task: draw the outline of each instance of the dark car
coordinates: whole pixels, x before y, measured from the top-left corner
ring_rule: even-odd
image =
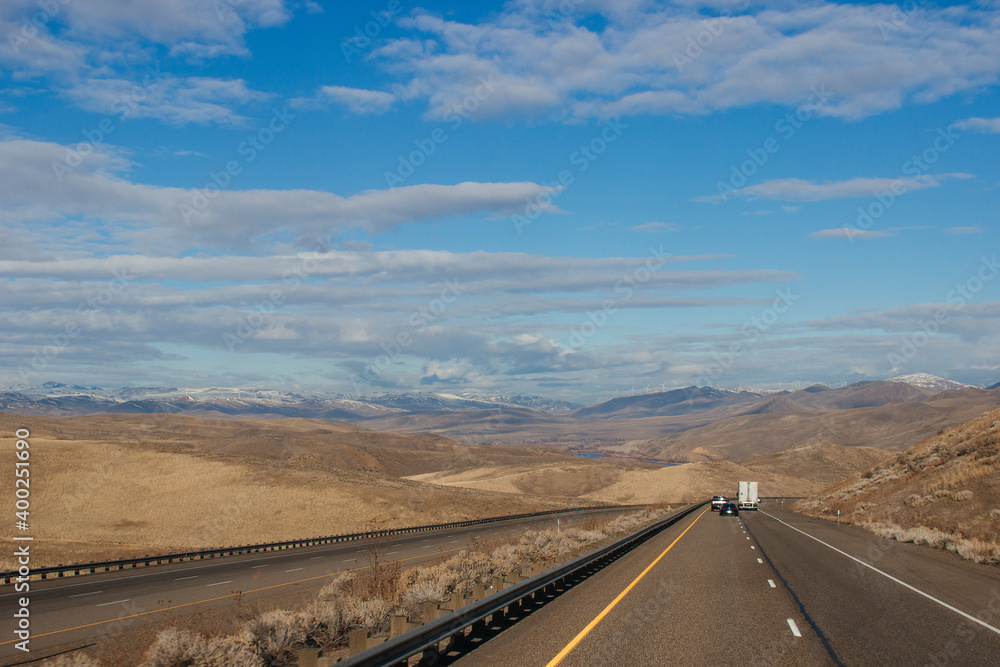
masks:
[[[722,505],[729,501],[728,500],[727,496],[717,495],[712,498],[711,504],[711,511],[718,511]]]
[[[739,511],[737,506],[735,503],[727,502],[721,505],[719,513],[720,516],[739,516]]]

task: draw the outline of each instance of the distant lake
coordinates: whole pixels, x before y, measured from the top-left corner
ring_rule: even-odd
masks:
[[[591,459],[598,459],[603,457],[603,454],[595,453],[583,453],[573,452],[574,457],[575,456]],[[678,463],[672,463],[652,460],[632,459],[641,462],[664,466],[672,466],[681,465]]]

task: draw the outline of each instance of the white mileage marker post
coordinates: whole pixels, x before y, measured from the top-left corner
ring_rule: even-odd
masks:
[[[25,594],[16,599],[16,609],[13,615],[16,620],[14,634],[19,641],[15,644],[15,648],[29,653],[30,631],[30,599],[27,594],[30,590],[29,576],[30,572],[30,541],[34,538],[25,534],[29,529],[30,503],[30,445],[28,441],[30,433],[27,429],[21,428],[16,430],[15,494],[15,512],[14,555],[18,564],[18,575],[15,579],[14,591]]]

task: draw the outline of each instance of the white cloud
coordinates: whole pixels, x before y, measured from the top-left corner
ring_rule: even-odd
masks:
[[[386,92],[340,86],[329,85],[321,87],[317,94],[311,98],[298,98],[292,101],[292,105],[301,108],[313,108],[324,107],[331,103],[346,107],[351,112],[358,115],[380,115],[388,111],[396,101],[395,96]]]
[[[974,117],[957,122],[952,126],[958,129],[970,131],[995,134],[1000,133],[1000,118],[984,118]]]
[[[204,124],[214,123],[233,126],[247,125],[249,119],[234,112],[232,108],[267,101],[268,95],[248,88],[243,80],[229,80],[205,77],[180,78],[161,75],[157,67],[146,74],[139,83],[123,79],[81,78],[63,93],[76,102],[80,108],[109,116],[117,120],[136,118],[154,118],[178,125],[191,123]]]
[[[376,235],[404,223],[460,215],[484,214],[503,215],[523,211],[525,199],[535,200],[540,194],[553,192],[552,188],[528,182],[498,183],[465,182],[452,185],[421,184],[386,190],[370,190],[349,196],[313,190],[220,190],[217,186],[192,188],[162,187],[129,182],[125,177],[131,164],[125,158],[104,146],[81,145],[74,147],[88,152],[82,159],[69,148],[53,143],[16,139],[0,142],[0,210],[12,220],[55,222],[72,218],[88,218],[100,223],[113,223],[119,240],[133,235],[150,243],[159,241],[177,247],[191,247],[206,243],[221,246],[249,247],[266,235],[284,230],[300,237],[328,234],[336,229],[359,228]],[[542,204],[544,212],[557,212],[557,206]],[[234,146],[233,159],[240,157]]]
[[[945,234],[956,235],[960,235],[981,234],[986,232],[985,228],[976,226],[956,226],[944,230]]]
[[[808,238],[821,239],[829,239],[866,240],[886,237],[890,235],[888,232],[875,230],[864,230],[851,227],[843,227],[816,231],[808,234]]]
[[[907,13],[903,29],[880,30],[879,25],[897,25],[899,9],[892,5],[867,5],[818,2],[736,10],[737,16],[711,19],[703,10],[728,11],[732,6],[701,2],[667,8],[639,2],[615,11],[600,4],[577,5],[564,19],[553,8],[520,1],[476,26],[421,13],[399,22],[420,37],[394,40],[373,52],[389,72],[400,76],[410,97],[428,100],[428,117],[441,118],[473,92],[483,77],[493,76],[499,85],[480,110],[481,118],[586,118],[628,114],[695,114],[760,104],[799,106],[817,91],[824,91],[817,114],[855,119],[896,109],[906,104],[929,102],[964,91],[975,91],[994,82],[1000,72],[1000,44],[992,37],[1000,10],[992,6],[918,7]]]
[[[641,224],[630,227],[631,230],[636,231],[652,233],[667,231],[668,232],[677,232],[681,230],[681,228],[677,223],[654,222],[656,221]]]
[[[819,182],[797,178],[776,179],[765,181],[756,185],[735,189],[722,194],[698,196],[691,201],[719,203],[733,196],[753,200],[791,201],[812,202],[834,199],[872,197],[879,193],[890,192],[895,196],[921,189],[939,187],[942,181],[952,178],[971,178],[970,174],[954,173],[931,176],[925,175],[909,178],[902,177],[892,178],[875,178],[857,177],[845,181]]]
[[[42,89],[55,90],[84,109],[117,116],[122,108],[114,106],[125,98],[134,117],[158,118],[174,124],[220,122],[233,125],[241,120],[232,108],[264,97],[262,93],[248,90],[243,81],[200,77],[162,76],[152,85],[148,85],[148,70],[159,67],[157,54],[161,47],[172,57],[180,57],[197,61],[211,57],[249,55],[244,39],[249,30],[283,25],[292,17],[283,0],[241,0],[237,2],[203,2],[199,0],[95,0],[84,2],[9,0],[0,6],[0,66],[17,74],[21,82],[30,87],[42,80]]]

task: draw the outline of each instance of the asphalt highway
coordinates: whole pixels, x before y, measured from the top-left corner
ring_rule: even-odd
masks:
[[[31,582],[29,610],[31,625],[30,655],[16,649],[15,620],[12,615],[17,608],[17,599],[26,594],[14,592],[13,584],[4,586],[0,595],[0,634],[0,665],[30,658],[62,644],[94,639],[100,636],[200,610],[223,607],[272,595],[322,585],[338,573],[367,566],[372,550],[363,540],[343,543],[132,569],[75,577]],[[520,519],[456,529],[392,536],[378,542],[380,561],[399,561],[409,566],[450,555],[470,544],[471,539],[487,540],[518,533],[528,528],[566,527],[580,522],[595,512],[575,512],[552,517]]]
[[[738,519],[700,510],[524,617],[456,662],[462,666],[478,666],[721,665],[997,665],[1000,655],[1000,569],[972,564],[946,552],[877,538],[862,529],[815,520],[784,510],[779,503],[767,502],[756,512],[742,512]]]

